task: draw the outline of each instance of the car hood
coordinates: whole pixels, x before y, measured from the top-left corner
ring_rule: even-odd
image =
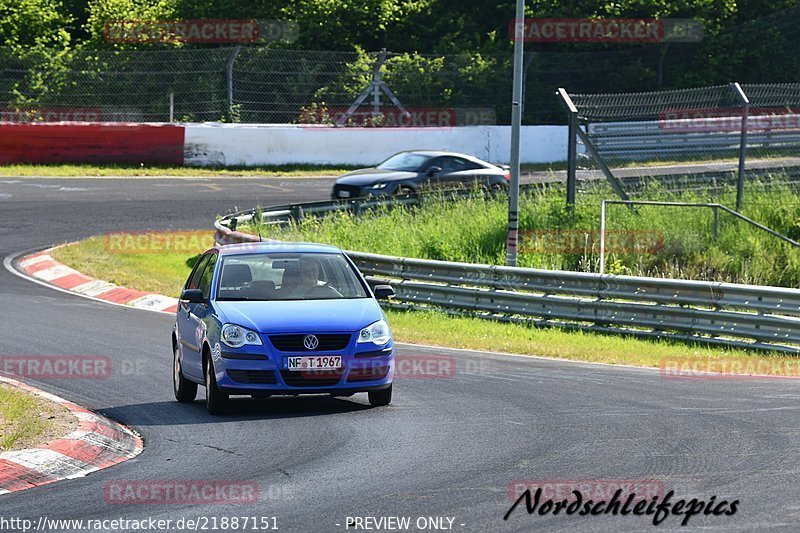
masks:
[[[377,182],[381,182],[403,180],[417,177],[418,173],[414,172],[385,170],[373,167],[369,168],[361,169],[346,174],[336,180],[336,184],[363,186],[372,184]]]
[[[265,334],[320,332],[353,332],[383,318],[379,305],[373,298],[288,301],[244,301],[214,302],[227,321]]]

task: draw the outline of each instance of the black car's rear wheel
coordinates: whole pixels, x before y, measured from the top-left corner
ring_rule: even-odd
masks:
[[[179,348],[176,343],[174,350],[173,375],[174,394],[177,402],[187,403],[192,402],[195,400],[197,393],[197,384],[188,380],[183,376],[180,363]]]
[[[206,359],[205,381],[206,385],[206,407],[209,414],[214,415],[224,414],[227,408],[229,399],[228,395],[221,392],[217,385],[212,359],[209,355]]]

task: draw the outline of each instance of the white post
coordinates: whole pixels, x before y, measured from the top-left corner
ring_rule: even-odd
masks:
[[[604,273],[605,251],[605,229],[606,207],[606,200],[601,200],[601,209],[600,232],[600,259],[599,272],[601,275]]]
[[[519,209],[520,147],[521,112],[523,74],[524,12],[524,0],[516,0],[516,15],[514,23],[514,58],[512,104],[511,143],[510,150],[510,176],[508,218],[507,255],[507,266],[517,266]]]

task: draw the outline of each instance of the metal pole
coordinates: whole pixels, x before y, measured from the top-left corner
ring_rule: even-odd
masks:
[[[600,232],[600,258],[599,273],[602,274],[604,273],[605,252],[605,229],[606,207],[606,200],[601,200],[601,209]]]
[[[735,92],[742,105],[742,114],[739,159],[737,186],[736,210],[740,212],[742,205],[744,184],[745,172],[746,146],[747,142],[747,125],[749,114],[750,103],[749,99],[737,81],[731,84],[731,89]]]
[[[577,162],[577,130],[579,126],[578,121],[578,116],[577,112],[569,112],[568,141],[568,159],[566,200],[567,206],[571,211],[574,206],[576,199],[576,184]]]
[[[524,0],[516,0],[516,11],[514,25],[514,59],[512,105],[511,143],[510,150],[510,175],[507,246],[507,266],[517,266],[518,225],[519,215],[520,142],[522,82],[524,24]]]
[[[169,97],[169,121],[170,123],[174,122],[174,92],[170,92]]]
[[[719,212],[718,207],[715,206],[713,209],[714,217],[714,240],[716,243],[718,239],[719,227]]]
[[[384,47],[379,54],[379,58],[375,65],[378,67],[373,69],[372,91],[373,100],[372,101],[373,110],[372,114],[374,118],[380,116],[381,94],[381,87],[382,83],[381,78],[381,66],[384,62],[386,57],[386,50]]]
[[[233,99],[233,68],[234,62],[239,52],[241,47],[237,46],[234,50],[227,64],[227,88],[228,96],[229,118],[233,116],[233,109],[234,104]]]
[[[566,108],[568,115],[568,128],[567,181],[566,202],[569,209],[574,207],[576,192],[577,152],[577,137],[579,133],[578,115],[578,111],[567,92],[564,88],[559,88],[556,93],[559,99]]]

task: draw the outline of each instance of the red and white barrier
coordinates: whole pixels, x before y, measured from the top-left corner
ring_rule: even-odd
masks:
[[[132,163],[198,166],[247,166],[297,164],[320,165],[372,165],[401,150],[428,149],[467,153],[488,161],[500,163],[507,161],[510,153],[510,126],[475,126],[432,128],[341,128],[300,125],[262,125],[206,123],[190,124],[81,123],[75,122],[18,124],[0,122],[0,164],[29,163]],[[524,126],[522,132],[521,163],[544,163],[566,160],[567,131],[565,126]]]

